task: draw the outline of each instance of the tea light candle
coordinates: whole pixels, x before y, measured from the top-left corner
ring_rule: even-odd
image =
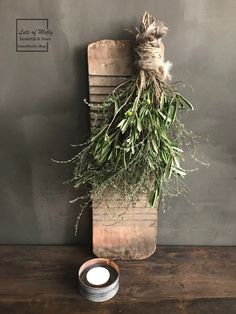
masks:
[[[104,267],[95,267],[91,269],[87,272],[86,278],[89,283],[95,285],[102,285],[106,283],[109,279],[110,278],[110,274],[109,270]]]
[[[118,291],[119,287],[119,278],[120,274],[119,267],[112,261],[108,259],[102,258],[95,258],[88,261],[81,265],[78,274],[79,286],[80,294],[86,299],[95,302],[102,302],[110,299],[115,296]]]

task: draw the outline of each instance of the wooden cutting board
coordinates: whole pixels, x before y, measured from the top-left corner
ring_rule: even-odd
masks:
[[[150,256],[156,249],[157,227],[157,209],[149,207],[146,195],[140,197],[140,201],[133,207],[122,209],[122,196],[119,201],[115,201],[108,194],[98,206],[93,200],[93,251],[96,256],[114,259],[144,259]],[[97,111],[96,106],[98,106],[112,90],[130,77],[134,71],[134,65],[132,43],[126,40],[102,40],[88,45],[88,66],[89,82],[90,104],[93,104],[90,108],[91,132],[94,133],[101,122],[102,116],[97,115]],[[126,211],[122,221],[114,223],[111,218],[104,220],[103,212],[105,207],[113,210],[119,207],[119,211]]]

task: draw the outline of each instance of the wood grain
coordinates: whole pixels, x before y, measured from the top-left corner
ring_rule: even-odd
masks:
[[[127,40],[103,40],[92,43],[88,46],[88,57],[89,75],[108,76],[127,76],[132,75],[134,70],[133,53],[132,42]]]
[[[79,295],[77,279],[77,272],[81,264],[94,256],[86,247],[60,246],[0,246],[0,314],[6,314],[17,313],[21,314],[25,313],[36,314],[61,313],[65,314],[82,313],[112,314],[116,313],[143,314],[147,313],[199,314],[236,314],[236,247],[172,247],[160,246],[155,254],[146,261],[117,261],[121,271],[120,282],[120,289],[117,295],[109,301],[99,304],[93,303],[85,300]]]
[[[121,204],[123,201],[123,195],[116,197],[116,202],[114,202],[114,196],[104,196],[104,200],[101,204],[97,205],[93,201],[93,251],[97,257],[105,257],[113,259],[143,259],[149,257],[156,250],[157,226],[157,209],[150,208],[147,202],[147,197],[137,203],[135,207],[126,208]],[[132,43],[126,40],[103,40],[88,45],[88,63],[89,83],[90,101],[93,105],[90,112],[91,128],[93,134],[101,124],[103,118],[97,109],[100,104],[114,88],[127,80],[134,73],[134,63]],[[116,212],[116,217],[105,217],[104,212]],[[123,220],[117,219],[118,215],[122,216]],[[164,45],[163,48],[163,57],[164,55]],[[123,211],[127,214],[122,215]]]
[[[91,87],[102,86],[102,87],[109,86],[115,87],[123,83],[127,80],[127,76],[111,76],[93,75],[89,75],[89,84]]]

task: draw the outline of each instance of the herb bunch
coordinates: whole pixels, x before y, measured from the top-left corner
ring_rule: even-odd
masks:
[[[81,196],[71,202],[84,199],[84,208],[88,203],[91,190],[93,200],[100,202],[108,195],[118,195],[123,197],[126,203],[134,206],[142,194],[148,195],[150,207],[156,206],[164,187],[166,191],[173,190],[173,181],[179,192],[179,179],[185,177],[186,171],[181,167],[185,145],[191,136],[179,119],[180,113],[188,109],[194,110],[192,104],[165,80],[169,77],[163,60],[158,51],[160,47],[161,39],[167,29],[160,21],[145,12],[141,27],[137,29],[135,50],[138,55],[137,70],[134,76],[118,87],[109,95],[97,109],[97,114],[102,115],[103,119],[98,129],[91,136],[86,143],[82,144],[79,152],[71,159],[67,161],[74,164],[74,169],[71,181],[75,189],[87,188]],[[147,61],[147,52],[150,52],[151,59]],[[155,68],[150,67],[155,62]],[[156,65],[159,59],[160,64]]]

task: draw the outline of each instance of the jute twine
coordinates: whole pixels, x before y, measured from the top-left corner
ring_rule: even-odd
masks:
[[[139,81],[138,95],[140,96],[145,85],[146,78],[147,76],[151,77],[155,85],[155,93],[157,100],[160,96],[160,91],[159,80],[164,81],[171,81],[171,76],[169,72],[172,65],[169,61],[164,62],[164,46],[162,42],[162,38],[166,33],[168,29],[164,24],[164,23],[157,19],[147,12],[144,13],[140,27],[136,27],[134,31],[130,31],[134,36],[134,48],[135,64],[139,73],[138,77]],[[93,108],[93,113],[95,115],[91,119],[92,133],[96,133],[96,128],[95,126],[98,120],[99,114],[101,114],[100,106],[89,105]],[[102,120],[99,120],[101,125]]]
[[[166,33],[168,29],[164,24],[164,23],[154,17],[147,12],[143,15],[142,23],[139,28],[136,28],[137,33],[136,35],[134,47],[135,59],[135,63],[138,69],[142,70],[147,71],[149,75],[154,76],[161,80],[170,80],[171,78],[169,72],[171,65],[170,61],[164,62],[164,53],[163,49],[162,38]]]

